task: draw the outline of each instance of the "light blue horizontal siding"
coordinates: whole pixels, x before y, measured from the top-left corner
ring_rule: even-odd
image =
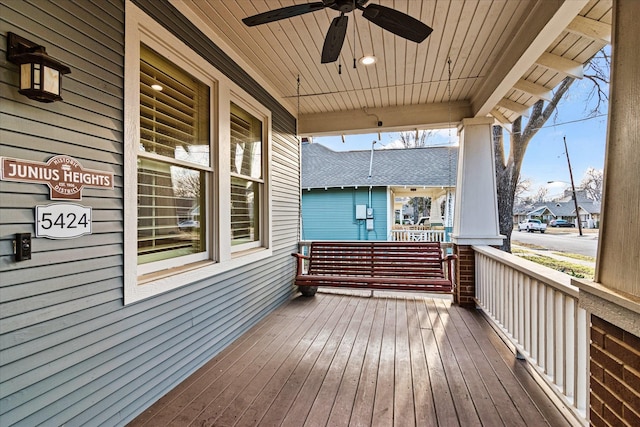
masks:
[[[355,219],[355,213],[356,205],[369,205],[369,193],[367,188],[336,188],[303,190],[302,194],[303,240],[387,240],[387,201],[386,188],[372,188],[371,205],[374,209],[374,230],[367,232],[365,221]]]
[[[34,239],[32,260],[16,263],[13,258],[12,238],[18,232],[34,232],[34,205],[50,203],[48,189],[45,185],[0,181],[0,424],[4,426],[63,425],[69,426],[124,425],[293,295],[294,260],[289,254],[296,251],[299,234],[299,146],[294,136],[296,119],[164,0],[135,1],[145,10],[272,111],[273,147],[271,168],[273,233],[271,258],[124,307],[123,300],[123,201],[125,186],[123,179],[123,115],[124,1],[77,2],[62,0],[54,2],[24,1],[0,2],[0,101],[0,155],[42,161],[60,153],[77,158],[84,167],[115,173],[115,190],[84,189],[82,204],[93,207],[94,234],[71,240]],[[5,61],[6,33],[10,31],[45,45],[48,53],[70,66],[73,72],[63,78],[63,102],[38,104],[17,93],[17,66]]]

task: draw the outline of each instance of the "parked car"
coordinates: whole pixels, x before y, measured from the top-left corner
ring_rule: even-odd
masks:
[[[428,216],[424,217],[420,217],[417,223],[417,225],[425,226],[429,225],[430,221],[430,217]]]
[[[575,227],[575,224],[566,220],[562,219],[556,219],[558,220],[553,220],[550,222],[550,226],[555,227]]]
[[[183,221],[178,224],[178,228],[182,231],[188,231],[199,228],[199,221],[193,220],[186,220],[184,221]]]
[[[547,225],[543,223],[537,219],[529,219],[523,221],[518,224],[518,230],[523,231],[532,232],[537,231],[541,233],[545,233]]]

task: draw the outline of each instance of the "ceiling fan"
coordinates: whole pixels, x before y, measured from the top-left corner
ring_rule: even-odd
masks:
[[[348,18],[345,14],[357,9],[363,12],[362,16],[374,24],[403,38],[419,43],[426,39],[432,31],[430,27],[418,20],[404,13],[388,7],[376,4],[365,5],[369,0],[323,0],[316,2],[289,6],[261,13],[242,19],[243,23],[250,27],[293,17],[327,8],[331,8],[340,12],[340,16],[334,18],[327,32],[324,42],[321,58],[321,63],[330,63],[337,60],[346,36]]]

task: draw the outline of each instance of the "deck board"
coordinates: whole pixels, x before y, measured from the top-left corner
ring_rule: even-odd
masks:
[[[426,316],[426,309],[422,299],[416,300],[407,301],[407,317],[409,346],[410,350],[411,370],[413,382],[413,399],[415,406],[415,425],[422,426],[433,424],[433,420],[436,420],[436,412],[430,378],[429,369],[421,327],[421,316]]]
[[[537,425],[560,426],[568,424],[529,374],[479,312],[454,306],[445,299],[403,294],[378,293],[373,299],[366,293],[320,292],[313,298],[296,298],[275,311],[131,422],[130,426],[185,425],[221,426],[499,426]]]
[[[363,369],[365,357],[373,327],[378,301],[369,297],[362,321],[358,326],[358,332],[352,345],[346,367],[341,377],[337,378],[328,377],[329,381],[339,383],[337,393],[332,402],[330,411],[325,410],[329,402],[320,398],[314,402],[313,407],[305,423],[306,426],[340,425],[348,425],[354,406],[357,391]],[[326,413],[329,417],[325,425],[324,418]]]
[[[378,299],[373,318],[373,327],[366,343],[365,356],[353,406],[350,421],[354,425],[371,425],[372,413],[378,374],[378,369],[382,344],[384,324],[384,316],[386,303]]]

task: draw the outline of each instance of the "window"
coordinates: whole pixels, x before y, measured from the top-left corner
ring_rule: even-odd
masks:
[[[209,62],[146,15],[131,2],[126,2],[124,136],[124,300],[126,305],[192,283],[195,287],[223,285],[214,276],[234,269],[251,268],[251,264],[271,256],[271,226],[272,222],[270,177],[271,145],[271,112]]]
[[[138,199],[137,216],[138,264],[142,273],[156,270],[160,262],[162,267],[180,265],[207,258],[206,236],[208,218],[199,216],[201,210],[205,211],[208,183],[211,179],[210,124],[210,88],[184,70],[171,63],[143,44],[140,50],[140,140],[138,149],[137,176]]]
[[[232,102],[230,115],[231,171],[231,246],[243,245],[248,246],[261,240],[261,207],[264,182],[263,177],[262,148],[263,129],[262,122]]]

